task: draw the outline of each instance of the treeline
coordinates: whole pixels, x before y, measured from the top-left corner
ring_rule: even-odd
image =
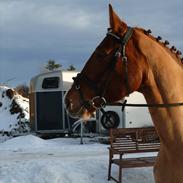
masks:
[[[54,71],[55,70],[62,69],[62,65],[55,62],[55,60],[50,59],[50,61],[49,59],[47,63],[44,67],[45,69],[49,71]],[[71,71],[77,70],[76,69],[72,63],[67,69],[66,67],[66,70]]]

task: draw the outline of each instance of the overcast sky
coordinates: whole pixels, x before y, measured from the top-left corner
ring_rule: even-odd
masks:
[[[106,30],[108,26],[108,4],[111,2],[118,15],[130,25],[133,26],[137,26],[149,29],[152,29],[154,35],[156,36],[160,35],[181,50],[183,50],[183,0],[128,0],[42,0],[0,0],[0,83],[6,82],[8,79],[14,79],[8,83],[11,85],[15,85],[24,83],[28,84],[31,78],[37,74],[40,73],[43,67],[49,59],[53,59],[65,68],[72,64],[79,70],[83,67],[90,55],[106,34]]]

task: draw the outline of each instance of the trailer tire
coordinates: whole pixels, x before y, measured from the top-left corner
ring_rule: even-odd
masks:
[[[101,123],[104,128],[108,130],[111,128],[116,128],[118,127],[120,123],[120,119],[118,114],[114,111],[106,111],[108,112],[104,112],[106,113],[102,115],[101,119]]]

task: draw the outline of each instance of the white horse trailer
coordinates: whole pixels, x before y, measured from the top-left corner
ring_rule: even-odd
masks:
[[[153,125],[150,114],[148,110],[148,107],[126,107],[125,114],[125,120],[124,127],[127,128],[132,128],[145,127],[149,127],[153,126]],[[137,92],[135,92],[128,97],[126,97],[126,99],[128,103],[139,104],[146,104],[146,101],[144,97],[141,93]]]
[[[107,118],[102,112],[98,111],[97,114],[97,118],[99,125],[99,132],[100,134],[104,134],[108,133],[109,128],[131,128],[146,127],[153,126],[153,124],[147,107],[125,107],[123,112],[122,110],[122,107],[120,106],[107,105],[104,109],[106,113],[110,115]],[[134,92],[134,93],[130,95],[131,96],[125,98],[127,101],[127,103],[140,104],[146,104],[146,103],[145,99],[142,94],[138,92]]]
[[[73,129],[71,127],[77,119],[74,119],[68,116],[65,110],[64,105],[64,97],[65,93],[69,90],[73,82],[72,77],[76,76],[78,72],[72,71],[54,71],[40,74],[31,79],[30,86],[30,120],[32,129],[37,133],[44,134],[49,133],[67,133]],[[88,128],[94,128],[95,133],[105,134],[109,132],[108,130],[110,127],[121,128],[129,128],[151,126],[153,125],[147,108],[129,107],[125,107],[125,109],[122,113],[122,106],[113,106],[107,105],[104,110],[110,115],[110,119],[104,115],[99,111],[97,111],[96,116],[95,125],[89,123],[91,127]],[[142,94],[136,92],[127,97],[126,98],[129,103],[146,103],[144,98]]]
[[[71,87],[72,81],[72,77],[76,76],[78,72],[68,71],[52,71],[54,72],[49,72],[40,74],[31,79],[30,84],[30,121],[32,130],[36,132],[36,133],[45,134],[50,133],[48,134],[59,133],[57,134],[64,133],[68,133],[71,129],[71,125],[77,120],[68,116],[65,110],[64,105],[64,95],[67,90]]]

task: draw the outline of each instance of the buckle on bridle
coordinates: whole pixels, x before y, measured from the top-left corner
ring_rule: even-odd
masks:
[[[100,109],[105,107],[106,106],[106,102],[105,98],[100,96],[95,96],[97,97],[92,98],[91,103],[92,107],[96,109]]]
[[[75,89],[78,90],[80,89],[80,85],[75,85]]]
[[[120,57],[121,56],[121,52],[119,50],[115,53],[115,57]]]
[[[127,57],[125,56],[123,56],[122,59],[123,62],[127,62]]]

